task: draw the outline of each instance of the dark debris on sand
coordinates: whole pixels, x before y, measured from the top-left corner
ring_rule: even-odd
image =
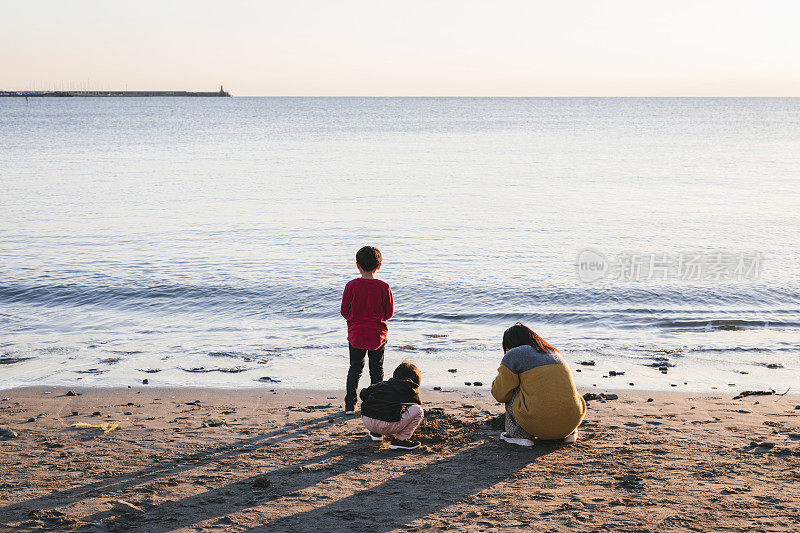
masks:
[[[743,398],[749,396],[754,396],[771,395],[775,394],[775,391],[769,390],[771,391],[757,390],[748,390],[740,393],[732,399],[734,400]]]

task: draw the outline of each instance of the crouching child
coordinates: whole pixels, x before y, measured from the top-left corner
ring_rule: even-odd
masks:
[[[362,402],[361,412],[364,425],[373,441],[382,440],[384,436],[391,436],[390,449],[409,450],[419,448],[421,442],[410,440],[414,432],[421,422],[424,415],[419,394],[419,388],[421,381],[421,373],[417,366],[408,362],[403,362],[394,370],[393,377],[386,381],[382,381],[361,390],[360,395]]]

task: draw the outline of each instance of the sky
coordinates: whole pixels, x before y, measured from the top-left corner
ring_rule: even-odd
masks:
[[[73,0],[27,2],[0,0],[0,90],[43,89],[218,90],[220,84],[238,96],[800,96],[800,2],[716,0],[558,1],[351,1],[139,0],[132,2]]]

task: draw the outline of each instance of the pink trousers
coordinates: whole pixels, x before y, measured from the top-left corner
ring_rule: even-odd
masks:
[[[413,404],[404,411],[401,416],[401,420],[397,422],[387,422],[364,416],[362,416],[362,420],[366,429],[370,432],[389,436],[393,435],[400,440],[409,440],[422,420],[424,415],[424,411],[419,405]]]

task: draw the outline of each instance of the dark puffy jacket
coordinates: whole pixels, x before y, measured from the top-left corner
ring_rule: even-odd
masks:
[[[402,412],[409,406],[413,404],[421,405],[421,401],[419,396],[418,385],[408,378],[390,378],[389,380],[374,384],[361,390],[360,395],[362,402],[361,415],[387,422],[396,422],[401,420]]]

